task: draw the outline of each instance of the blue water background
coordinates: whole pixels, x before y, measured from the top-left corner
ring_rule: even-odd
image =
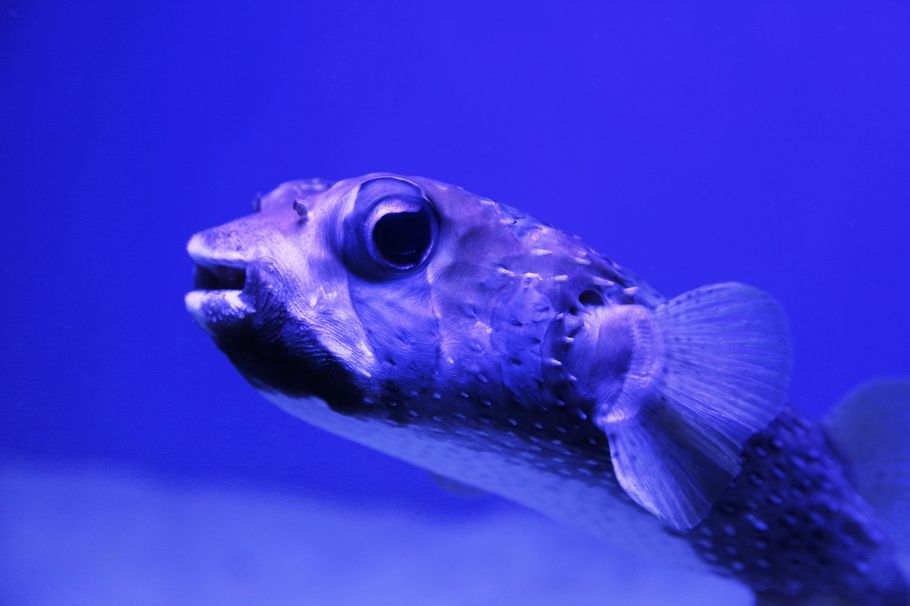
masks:
[[[27,480],[31,465],[128,470],[125,475],[311,498],[317,502],[371,504],[409,514],[464,518],[507,507],[495,499],[465,500],[442,491],[419,470],[311,428],[275,410],[257,396],[184,312],[182,299],[193,275],[183,247],[190,234],[249,212],[254,195],[293,177],[342,178],[379,170],[433,177],[520,208],[581,238],[669,295],[717,281],[739,280],[767,289],[789,313],[797,356],[791,396],[797,408],[816,418],[858,382],[880,375],[910,375],[910,5],[901,2],[729,3],[275,3],[13,2],[0,5],[0,179],[3,270],[0,333],[0,458]]]

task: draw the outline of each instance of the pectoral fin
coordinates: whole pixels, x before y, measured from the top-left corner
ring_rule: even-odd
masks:
[[[779,414],[785,403],[790,371],[789,342],[785,318],[778,305],[767,294],[742,284],[729,283],[705,287],[689,292],[652,310],[635,305],[598,308],[578,340],[581,348],[589,348],[588,355],[616,357],[587,364],[591,368],[628,367],[618,382],[615,376],[589,377],[589,391],[597,399],[594,422],[607,434],[616,477],[628,496],[674,529],[687,530],[699,523],[710,510],[718,495],[740,471],[740,454],[747,440]]]

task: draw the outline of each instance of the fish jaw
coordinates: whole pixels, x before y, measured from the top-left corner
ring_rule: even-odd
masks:
[[[213,248],[209,243],[212,239],[210,231],[195,234],[186,248],[195,265],[194,289],[185,295],[185,306],[194,321],[209,334],[216,336],[219,331],[235,326],[250,317],[255,311],[251,295],[247,286],[249,281],[249,260],[242,252]]]

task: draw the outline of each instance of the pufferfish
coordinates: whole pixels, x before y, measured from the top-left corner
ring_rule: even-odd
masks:
[[[274,404],[311,424],[432,471],[436,475],[500,495],[586,531],[621,549],[736,579],[754,591],[758,604],[908,605],[910,594],[899,555],[908,545],[910,471],[910,382],[895,379],[870,385],[842,403],[825,424],[811,423],[789,408],[790,348],[785,315],[770,295],[741,283],[719,283],[667,298],[579,240],[512,208],[433,180],[382,173],[332,183],[310,180],[287,182],[257,201],[254,214],[192,236],[187,248],[196,268],[195,289],[186,295],[186,308],[251,384]]]

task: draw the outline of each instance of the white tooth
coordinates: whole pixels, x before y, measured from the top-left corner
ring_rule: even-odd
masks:
[[[201,309],[205,293],[202,291],[195,290],[187,293],[185,296],[185,305],[188,311],[192,314]]]
[[[253,308],[241,299],[241,290],[220,290],[212,291],[196,290],[185,294],[185,301],[186,309],[197,323],[211,333],[211,326],[228,321],[239,319],[254,312]]]
[[[246,302],[241,299],[241,290],[229,290],[224,292],[224,301],[229,304],[231,308],[239,312],[248,313],[254,311]]]
[[[203,309],[206,293],[202,291],[190,291],[185,296],[185,305],[187,310],[193,319],[197,324],[208,332],[211,332],[207,323],[207,317]]]

